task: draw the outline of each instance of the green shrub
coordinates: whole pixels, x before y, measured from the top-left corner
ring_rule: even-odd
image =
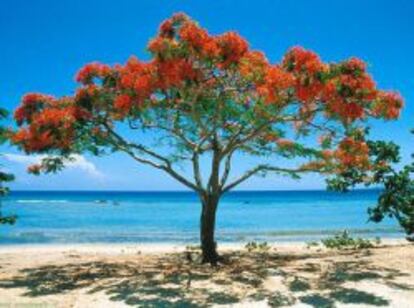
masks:
[[[248,242],[245,246],[245,249],[247,249],[249,253],[250,252],[255,252],[264,253],[269,251],[270,249],[270,247],[267,242],[258,243],[253,241],[250,241],[252,242]]]
[[[378,237],[375,242],[373,242],[367,239],[359,238],[354,238],[350,236],[348,231],[346,229],[341,233],[337,234],[332,237],[321,240],[322,244],[326,247],[332,249],[362,249],[373,248],[377,244],[378,246],[379,242]]]

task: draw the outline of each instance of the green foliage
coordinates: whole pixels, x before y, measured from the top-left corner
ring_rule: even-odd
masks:
[[[322,244],[327,248],[334,249],[362,249],[373,248],[378,241],[373,242],[369,240],[360,238],[354,238],[350,236],[348,231],[344,230],[343,232],[332,237],[321,240]]]
[[[185,247],[186,251],[193,251],[191,252],[198,251],[196,252],[200,251],[201,247],[200,245],[188,245]]]
[[[409,238],[414,235],[414,181],[413,177],[414,171],[414,163],[405,166],[398,170],[392,166],[400,162],[399,147],[392,142],[375,141],[368,142],[370,151],[370,155],[374,162],[372,170],[368,171],[354,170],[348,170],[336,177],[328,180],[328,189],[339,191],[346,191],[350,188],[358,184],[364,184],[367,186],[379,186],[383,188],[380,194],[376,205],[368,209],[369,219],[374,222],[381,222],[386,216],[396,219]]]
[[[414,172],[414,165],[405,166],[400,172],[393,171],[385,176],[380,176],[379,181],[383,183],[385,188],[378,199],[378,203],[375,207],[369,208],[368,212],[372,221],[379,222],[386,216],[393,217],[398,221],[400,225],[409,236],[414,234],[414,181],[411,176]]]
[[[5,172],[0,169],[0,198],[5,196],[9,191],[8,187],[4,187],[2,183],[13,181],[14,179],[14,175]],[[0,224],[14,224],[16,220],[16,216],[2,216],[1,209],[1,199],[0,201]],[[2,144],[7,141],[7,134],[8,130],[2,126],[0,126],[0,144]],[[8,113],[5,109],[1,108],[0,109],[0,120],[4,120],[7,117]],[[2,167],[0,164],[0,168]]]
[[[248,242],[245,246],[245,250],[246,248],[248,252],[254,252],[265,253],[269,251],[270,249],[270,247],[267,242],[258,243],[253,241],[252,242]]]
[[[308,249],[312,247],[317,247],[319,246],[319,242],[315,241],[309,241],[311,242],[307,242],[306,245]]]

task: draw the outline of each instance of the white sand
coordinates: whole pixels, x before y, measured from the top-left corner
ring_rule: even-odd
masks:
[[[18,307],[23,304],[36,307],[128,307],[140,305],[169,306],[175,303],[179,306],[191,302],[202,307],[207,304],[237,307],[268,307],[271,301],[283,301],[297,307],[313,307],[304,303],[310,301],[317,306],[328,301],[338,307],[365,307],[372,304],[396,307],[414,307],[414,245],[408,245],[404,240],[385,240],[381,247],[364,251],[331,251],[319,248],[307,248],[304,242],[274,244],[267,254],[247,253],[241,244],[230,244],[220,245],[221,253],[228,256],[232,262],[228,265],[214,269],[207,265],[190,264],[186,261],[185,246],[172,244],[85,244],[57,245],[20,245],[0,246],[0,307]],[[308,287],[296,290],[291,287],[298,281],[305,281]]]

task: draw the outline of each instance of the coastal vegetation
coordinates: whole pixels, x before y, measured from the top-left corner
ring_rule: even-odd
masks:
[[[379,222],[388,216],[396,219],[405,232],[409,241],[414,241],[414,182],[413,178],[414,168],[414,164],[405,166],[401,171],[390,170],[387,174],[382,174],[378,176],[378,182],[384,185],[385,189],[379,196],[378,203],[375,207],[369,209],[370,219],[375,222]]]
[[[345,191],[358,184],[363,184],[367,186],[375,185],[382,188],[377,201],[376,205],[368,209],[369,219],[374,222],[380,222],[386,217],[390,217],[396,219],[406,234],[409,241],[414,241],[414,163],[409,164],[401,167],[397,165],[401,160],[399,150],[399,146],[392,142],[376,141],[368,141],[369,153],[377,167],[370,170],[364,170],[355,168],[351,168],[341,173],[334,179],[328,180],[328,187],[334,190]]]
[[[359,238],[355,238],[351,236],[347,230],[344,230],[343,232],[335,235],[335,236],[327,238],[321,240],[322,244],[327,248],[340,249],[363,249],[372,248],[381,243],[380,239],[376,238],[374,242],[368,239]]]
[[[116,152],[124,153],[140,164],[144,164],[162,171],[198,194],[201,203],[200,232],[202,261],[214,264],[221,260],[216,250],[215,231],[216,213],[220,199],[224,194],[254,176],[272,173],[297,179],[303,174],[315,172],[331,177],[329,184],[333,187],[345,189],[347,185],[361,182],[360,176],[369,172],[375,175],[378,181],[388,181],[389,177],[384,177],[392,157],[382,151],[390,148],[368,140],[367,120],[376,119],[392,120],[398,118],[404,100],[396,93],[378,89],[362,60],[354,58],[335,63],[324,62],[315,52],[299,47],[290,48],[279,63],[270,63],[262,52],[251,49],[247,41],[234,31],[213,36],[187,16],[180,13],[163,22],[156,36],[147,46],[152,59],[145,61],[132,57],[124,64],[108,65],[96,62],[85,65],[75,77],[79,85],[74,95],[59,98],[39,93],[30,93],[24,96],[14,115],[20,129],[13,135],[13,142],[27,153],[47,154],[41,163],[30,167],[29,171],[35,174],[60,171],[73,154],[88,153],[99,156]],[[232,169],[232,161],[242,156],[257,157],[257,164],[244,171]],[[408,192],[408,202],[413,198]]]
[[[14,176],[11,174],[3,170],[3,166],[1,165],[0,165],[0,224],[14,224],[16,219],[16,216],[3,216],[1,210],[1,198],[5,196],[8,193],[9,189],[3,184],[9,182],[14,180]],[[8,129],[1,125],[2,123],[0,122],[0,145],[4,143],[8,140]],[[0,121],[3,121],[8,115],[8,111],[3,108],[0,108]]]

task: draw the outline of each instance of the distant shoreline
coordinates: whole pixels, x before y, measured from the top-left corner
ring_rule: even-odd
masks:
[[[28,252],[32,253],[39,252],[45,253],[46,252],[60,253],[67,252],[92,253],[106,253],[111,254],[136,253],[143,253],[147,254],[158,253],[176,253],[185,251],[188,246],[195,247],[198,245],[196,244],[158,243],[109,243],[78,243],[58,244],[53,243],[49,244],[23,244],[17,245],[13,244],[9,245],[0,245],[0,254],[9,253],[21,253]],[[307,241],[293,241],[291,242],[277,242],[269,243],[269,247],[277,249],[280,248],[307,248]],[[222,251],[235,251],[244,249],[246,243],[241,242],[237,243],[218,243],[218,249]],[[409,244],[409,242],[404,239],[381,239],[381,245],[390,246],[395,246]]]
[[[33,193],[79,193],[77,192],[86,193],[137,193],[186,193],[197,194],[190,190],[108,190],[104,189],[88,190],[45,190],[35,189],[31,190],[23,189],[11,189],[10,194],[17,193],[26,193],[24,192]],[[326,189],[321,188],[319,189],[292,189],[270,190],[232,190],[226,194],[241,193],[267,193],[290,192],[325,192],[332,193],[345,194],[354,192],[367,191],[379,191],[383,189],[380,187],[376,187],[374,188],[356,188],[352,189],[348,192],[341,192],[329,191]]]
[[[41,246],[68,245],[162,245],[193,245],[199,243],[199,235],[197,230],[187,231],[172,230],[166,231],[161,230],[157,231],[152,230],[137,232],[132,231],[128,232],[121,232],[118,230],[111,233],[93,230],[61,230],[17,231],[9,226],[10,234],[0,233],[0,246],[14,246],[37,245]],[[341,233],[346,230],[350,235],[356,238],[374,239],[378,238],[382,241],[404,239],[404,233],[397,227],[376,227],[378,228],[342,229],[307,229],[301,230],[297,229],[287,230],[257,230],[259,231],[248,230],[244,231],[240,230],[229,231],[217,229],[216,241],[225,245],[241,245],[250,241],[274,243],[276,244],[305,243],[319,241],[324,238],[331,237]]]

